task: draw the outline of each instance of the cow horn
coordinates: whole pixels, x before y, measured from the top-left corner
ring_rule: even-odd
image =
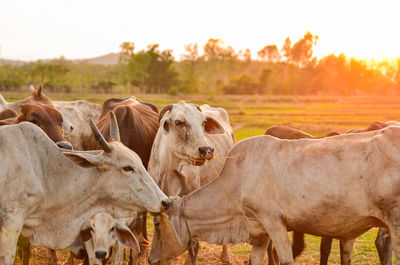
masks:
[[[36,93],[37,98],[38,97],[40,97],[42,92],[42,83],[40,83]]]
[[[95,140],[106,153],[110,153],[112,150],[112,148],[110,144],[105,140],[103,136],[98,129],[92,119],[90,119],[89,122],[93,135]]]
[[[161,118],[162,120],[164,114],[168,111],[171,111],[173,107],[173,104],[170,104],[165,106],[160,110],[159,117],[159,121],[161,121]]]
[[[192,103],[197,109],[198,110],[201,112],[202,112],[201,108],[196,104]]]
[[[119,129],[116,117],[113,111],[110,111],[110,133],[111,139],[116,141],[120,141],[120,138]]]

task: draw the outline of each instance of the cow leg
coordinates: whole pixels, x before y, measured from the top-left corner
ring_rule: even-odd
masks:
[[[265,241],[262,244],[258,245],[253,245],[252,247],[249,265],[263,264],[265,254],[269,246],[273,244],[270,244],[271,241],[268,236],[267,236]]]
[[[295,259],[302,253],[305,247],[304,238],[304,233],[300,232],[295,232],[294,230],[293,235],[293,243],[292,247],[293,257]]]
[[[295,265],[294,261],[290,241],[288,235],[287,229],[282,222],[280,217],[276,218],[268,218],[262,221],[267,233],[270,237],[275,246],[276,251],[277,251],[280,262],[281,265]]]
[[[191,240],[191,242],[189,245],[188,254],[189,254],[185,261],[184,265],[196,265],[197,263],[197,259],[199,248],[199,241],[197,240]]]
[[[138,264],[139,257],[143,255],[145,252],[146,247],[148,246],[146,242],[148,242],[147,227],[147,212],[141,212],[137,214],[137,218],[129,227],[134,234],[137,235],[143,235],[139,238],[140,249],[140,253],[136,254],[130,249],[130,255],[128,265],[134,265]]]
[[[47,247],[47,251],[49,259],[49,264],[52,265],[57,265],[58,263],[58,258],[55,250],[53,249],[48,249]]]
[[[270,239],[267,250],[268,254],[268,265],[280,265],[277,263],[279,263],[277,259],[275,258],[275,254],[272,241]]]
[[[222,264],[231,264],[230,256],[229,253],[229,249],[227,245],[223,245],[222,247],[221,260]]]
[[[332,238],[328,237],[323,237],[321,238],[320,249],[320,265],[327,265],[328,263],[329,256],[331,251],[332,242]]]
[[[23,226],[23,219],[17,217],[9,218],[6,212],[3,212],[0,207],[0,264],[5,265],[13,265],[15,257],[16,249],[18,238]]]
[[[392,265],[393,263],[392,251],[392,246],[390,238],[389,231],[385,228],[380,228],[377,237],[375,241],[375,245],[377,249],[380,261],[382,265]]]
[[[350,265],[351,263],[351,257],[353,248],[355,241],[355,239],[351,239],[353,240],[340,241],[340,247],[341,261],[341,265]]]

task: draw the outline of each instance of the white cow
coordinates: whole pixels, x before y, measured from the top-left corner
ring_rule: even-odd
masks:
[[[118,141],[119,137],[118,128],[114,115],[111,111],[112,124],[111,129],[112,140],[109,144],[98,131],[93,121],[91,121],[92,131],[104,151],[85,152],[81,151],[61,151],[40,128],[30,123],[21,123],[0,128],[0,243],[0,265],[13,265],[17,240],[20,233],[29,239],[31,244],[35,246],[42,246],[54,249],[63,249],[69,247],[74,241],[81,229],[82,224],[97,212],[104,210],[117,217],[134,215],[132,211],[142,211],[159,212],[168,205],[167,198],[154,182],[145,169],[137,155]]]
[[[227,112],[221,108],[214,108],[207,105],[198,106],[194,104],[188,104],[181,100],[179,103],[163,107],[159,114],[160,126],[154,141],[150,157],[149,168],[149,173],[165,193],[169,196],[183,196],[197,189],[211,181],[221,170],[225,160],[226,153],[234,143],[234,135],[229,120]],[[229,263],[228,247],[224,246],[222,257],[222,261]],[[191,259],[194,264],[197,251],[191,251]]]
[[[167,212],[182,244],[179,248],[165,245],[161,253],[159,238],[154,238],[149,262],[154,263],[165,257],[171,258],[183,252],[194,238],[220,244],[246,242],[253,244],[251,259],[251,265],[262,264],[267,245],[271,238],[276,248],[281,264],[294,264],[290,243],[287,231],[293,230],[320,236],[332,237],[343,240],[353,239],[373,227],[385,227],[389,229],[395,255],[398,262],[400,254],[400,127],[390,126],[380,130],[359,134],[338,135],[334,137],[318,139],[283,140],[270,136],[259,136],[246,139],[236,144],[228,153],[228,158],[220,175],[207,185],[183,198],[173,199]]]

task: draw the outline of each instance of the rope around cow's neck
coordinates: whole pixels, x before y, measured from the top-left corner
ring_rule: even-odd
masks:
[[[216,175],[216,177],[222,185],[224,188],[226,192],[230,197],[236,205],[239,210],[245,218],[250,227],[252,231],[254,231],[254,227],[251,224],[249,220],[249,217],[247,217],[243,210],[240,206],[239,204],[234,197],[232,193],[221,178],[219,173],[217,171],[212,163],[210,163]]]

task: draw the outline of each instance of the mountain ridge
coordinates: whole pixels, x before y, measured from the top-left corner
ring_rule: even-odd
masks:
[[[61,57],[73,63],[79,63],[86,62],[90,64],[94,64],[113,65],[118,64],[120,54],[118,53],[109,53],[107,54],[89,58],[77,59],[73,59],[71,60],[67,58]],[[35,61],[13,60],[12,59],[0,58],[0,65],[6,64],[15,65],[21,65],[32,62],[36,62]],[[61,58],[55,58],[51,59],[46,59],[40,60],[45,63],[48,62],[55,60],[59,60]]]

